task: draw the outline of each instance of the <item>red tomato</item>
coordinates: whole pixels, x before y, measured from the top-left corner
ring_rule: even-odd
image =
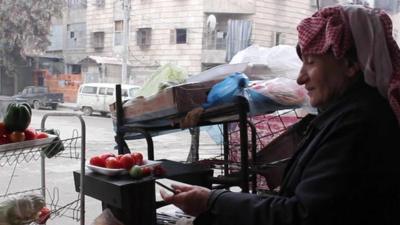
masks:
[[[131,156],[133,160],[135,165],[142,165],[143,163],[143,155],[141,153],[135,152],[130,154],[132,155]]]
[[[27,130],[26,128],[24,132],[25,134],[25,140],[32,140],[36,139],[37,134],[36,133],[36,132],[34,128],[27,128]]]
[[[100,154],[99,156],[103,161],[104,159],[104,163],[105,161],[108,157],[114,157],[116,156],[112,153],[102,153],[104,154]]]
[[[92,165],[102,167],[103,167],[107,166],[105,164],[105,160],[102,159],[98,156],[95,156],[91,157],[89,162],[91,166]]]
[[[51,212],[49,208],[45,207],[44,207],[40,210],[38,219],[35,221],[39,224],[45,224],[48,219],[50,218],[50,214]]]
[[[143,176],[147,176],[151,175],[152,171],[152,168],[150,167],[144,167],[143,169],[142,167],[142,172]]]
[[[23,133],[25,132],[16,131],[12,132],[9,136],[9,140],[10,138],[11,142],[20,142],[25,140],[25,133]]]
[[[4,134],[1,135],[0,133],[0,145],[3,144],[7,144],[11,143],[11,142],[8,135]]]
[[[118,155],[114,157],[118,158],[116,159],[119,160],[121,159],[123,155]]]
[[[166,174],[166,172],[164,168],[160,165],[158,165],[153,168],[153,172],[154,176],[162,176]]]
[[[122,165],[116,157],[108,157],[105,162],[106,168],[115,169],[119,169],[123,168]]]
[[[37,132],[36,139],[41,139],[48,138],[48,134],[43,132]]]
[[[0,122],[0,136],[3,135],[10,133],[8,132],[4,123],[5,122]]]
[[[122,157],[118,158],[117,156],[117,158],[122,165],[122,167],[128,170],[133,166],[133,162],[134,162],[130,154],[128,153],[129,154],[120,155],[118,155]]]

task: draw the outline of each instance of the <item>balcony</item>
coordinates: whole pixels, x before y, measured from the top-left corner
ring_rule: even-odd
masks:
[[[211,31],[213,32],[208,32],[204,33],[203,38],[202,64],[203,63],[212,64],[219,64],[226,63],[225,61],[226,49],[226,32],[220,31]]]
[[[205,1],[207,2],[204,6],[204,13],[222,13],[243,14],[254,14],[255,12],[255,0],[214,0],[210,1]]]

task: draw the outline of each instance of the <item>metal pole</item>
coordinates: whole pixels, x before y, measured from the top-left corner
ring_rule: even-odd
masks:
[[[123,58],[122,69],[121,80],[121,84],[125,83],[129,83],[127,81],[128,76],[127,75],[127,64],[129,53],[129,47],[128,49],[129,41],[129,30],[130,10],[130,0],[123,0],[124,19],[123,22]]]
[[[229,172],[229,166],[228,162],[229,158],[229,152],[230,148],[229,143],[229,135],[228,124],[229,123],[225,122],[223,124],[223,140],[224,158],[224,175],[227,176]]]
[[[123,120],[124,115],[123,110],[122,102],[121,89],[121,85],[117,84],[115,89],[116,91],[116,119],[117,117],[116,124],[116,139],[118,150],[118,154],[124,154],[124,146],[123,144],[124,140],[123,135],[124,137],[124,132],[122,132]]]
[[[241,162],[242,182],[241,186],[242,190],[242,192],[247,193],[249,192],[249,170],[248,165],[249,167],[248,158],[248,142],[247,121],[247,103],[245,99],[241,97],[238,97],[237,100],[239,107],[239,120],[240,136],[240,140]]]

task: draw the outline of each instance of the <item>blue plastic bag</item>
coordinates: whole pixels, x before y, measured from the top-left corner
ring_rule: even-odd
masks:
[[[245,74],[241,73],[234,73],[229,76],[222,81],[214,85],[211,89],[207,97],[207,102],[202,106],[206,109],[217,105],[229,103],[233,103],[236,97],[242,93],[244,89],[248,86],[249,80]]]

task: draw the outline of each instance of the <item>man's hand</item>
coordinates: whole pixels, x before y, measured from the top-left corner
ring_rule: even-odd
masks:
[[[165,191],[161,189],[160,193],[165,202],[170,203],[175,205],[183,211],[188,214],[193,216],[197,216],[201,213],[207,210],[207,202],[209,198],[210,194],[210,190],[206,188],[198,186],[176,185],[173,184],[172,187],[176,192],[178,194],[172,195],[168,195]]]

